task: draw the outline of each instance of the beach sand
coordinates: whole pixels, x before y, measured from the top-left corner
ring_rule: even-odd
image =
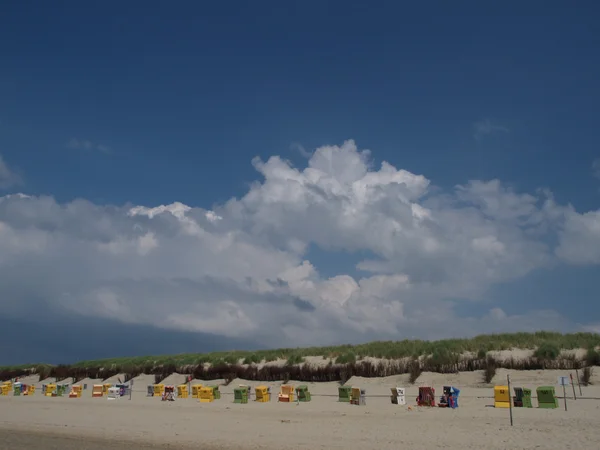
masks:
[[[89,393],[80,399],[33,397],[0,397],[0,432],[4,435],[0,449],[98,449],[153,448],[223,450],[261,449],[266,450],[307,449],[388,449],[409,448],[415,450],[437,449],[591,449],[597,446],[596,426],[600,421],[600,387],[582,387],[584,398],[572,399],[572,390],[567,392],[568,411],[564,411],[563,399],[556,410],[513,408],[514,426],[510,428],[509,409],[493,409],[493,388],[478,386],[479,380],[471,373],[447,376],[436,374],[423,374],[424,381],[433,384],[439,397],[445,379],[452,379],[452,384],[461,389],[458,410],[414,407],[418,386],[407,385],[403,376],[378,379],[352,379],[351,383],[367,390],[367,406],[357,406],[337,402],[337,383],[308,384],[313,396],[313,402],[297,404],[251,402],[243,405],[233,403],[232,389],[239,384],[256,385],[260,383],[235,380],[228,386],[221,387],[222,399],[211,403],[200,403],[194,399],[179,399],[174,402],[165,402],[145,396],[145,386],[136,385],[132,400],[92,399]],[[550,371],[512,372],[511,377],[518,385],[533,388],[542,384],[556,385],[556,373]],[[390,388],[396,385],[405,386],[407,390],[407,403],[412,407],[392,405],[389,400]],[[276,394],[280,383],[266,383]],[[506,376],[499,371],[498,380]],[[556,391],[562,396],[562,388]]]
[[[87,437],[76,437],[66,436],[59,434],[34,432],[32,433],[23,433],[18,432],[3,434],[0,444],[0,450],[24,449],[33,450],[131,450],[132,446],[131,442],[114,440],[98,439]],[[160,449],[161,445],[148,445],[136,443],[135,449],[143,450]]]

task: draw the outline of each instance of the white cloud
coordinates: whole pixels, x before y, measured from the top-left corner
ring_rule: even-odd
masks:
[[[265,179],[254,184],[245,195],[208,210],[176,203],[154,207],[97,205],[81,200],[59,205],[52,197],[0,196],[0,302],[7,314],[18,315],[42,304],[72,313],[168,328],[215,333],[234,337],[251,338],[266,345],[299,345],[405,336],[433,337],[532,328],[542,316],[548,326],[564,327],[558,314],[543,310],[511,317],[498,307],[481,319],[458,318],[453,308],[456,297],[479,301],[492,284],[525,276],[530,271],[560,263],[600,264],[600,211],[580,215],[570,207],[556,204],[549,193],[520,194],[497,181],[470,181],[446,193],[430,190],[430,179],[384,164],[376,168],[369,151],[359,151],[352,140],[341,145],[317,148],[302,171],[275,156],[265,162],[255,158],[253,164]],[[305,254],[312,243],[326,250],[362,251],[372,256],[358,264],[364,275],[341,274],[330,278],[323,277]]]
[[[22,178],[12,170],[9,167],[0,154],[0,189],[6,189],[18,185],[22,184]]]
[[[110,153],[111,151],[110,147],[102,144],[92,142],[88,140],[81,139],[75,138],[71,138],[67,143],[67,148],[81,150],[94,151],[98,151],[102,153]]]
[[[560,234],[561,237],[560,244],[557,249],[557,254],[562,258],[572,264],[600,264],[600,211],[591,211],[584,214],[578,214],[570,208],[565,214],[566,219],[564,226]]]
[[[507,127],[494,123],[488,119],[486,119],[473,123],[473,136],[475,140],[480,140],[486,136],[496,133],[506,133],[510,131]]]
[[[296,151],[302,156],[307,159],[308,159],[312,156],[311,152],[306,150],[304,146],[299,143],[295,142],[291,144],[290,148],[295,151]]]

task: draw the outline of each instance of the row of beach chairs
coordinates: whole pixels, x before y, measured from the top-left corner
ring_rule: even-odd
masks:
[[[19,382],[15,382],[14,384],[10,381],[4,381],[0,386],[0,395],[4,396],[8,396],[12,389],[12,391],[14,396],[18,396],[25,395],[23,396],[33,395],[36,389],[34,385],[23,384]]]
[[[173,401],[177,398],[185,399],[190,397],[187,384],[176,386],[160,384],[147,385],[147,397],[159,397],[164,401]],[[306,385],[295,386],[284,383],[280,388],[277,398],[277,402],[311,402],[311,394]],[[88,386],[55,384],[51,383],[42,386],[42,392],[44,396],[53,397],[60,397],[68,392],[69,398],[81,398],[84,389]],[[99,398],[105,397],[110,400],[119,398],[129,393],[129,387],[124,384],[114,385],[106,383],[92,386],[92,398]],[[340,386],[338,392],[340,402],[347,402],[354,405],[366,405],[366,391],[357,387],[347,386]],[[219,387],[215,385],[204,386],[200,384],[191,385],[191,397],[196,398],[203,402],[211,402],[221,398]],[[252,390],[250,386],[242,385],[234,389],[234,403],[248,403]],[[420,388],[418,404],[427,406],[435,405],[433,388]],[[254,390],[256,402],[271,402],[271,389],[266,386],[257,386]],[[448,392],[453,391],[450,396],[446,395],[446,387],[445,394],[440,401],[440,406],[446,406],[455,407],[459,405],[456,400],[459,391],[454,388],[448,388]],[[392,403],[402,405],[406,404],[404,388],[392,388]],[[23,387],[19,384],[15,384],[15,395],[19,395]],[[4,391],[10,388],[10,382],[5,382],[2,386]],[[26,391],[33,393],[36,388],[31,385],[31,391]],[[16,394],[18,388],[19,394]]]
[[[510,392],[508,386],[494,386],[494,408],[509,408],[512,401],[512,406],[517,407],[532,408],[532,390],[530,389],[519,387],[515,387],[514,390],[515,395],[511,398]],[[553,386],[541,386],[536,389],[538,404],[538,408],[551,409],[558,408],[558,400]]]
[[[435,388],[427,386],[421,386],[416,400],[417,406],[457,408],[460,390],[452,386],[444,386],[442,395],[436,403]],[[521,387],[514,387],[514,396],[511,397],[508,386],[494,386],[494,407],[499,408],[519,407],[532,408],[532,390]],[[172,401],[176,398],[189,398],[188,385],[171,386],[171,385],[156,384],[148,386],[147,395],[153,397],[159,397],[163,400]],[[283,384],[277,396],[277,402],[311,402],[311,394],[306,385],[296,386]],[[83,389],[87,386],[57,384],[51,383],[42,386],[42,395],[50,397],[62,396],[68,392],[69,398],[81,398]],[[129,387],[124,384],[113,385],[109,384],[102,384],[92,386],[92,397],[106,397],[110,399],[117,399],[129,393]],[[366,405],[366,391],[357,387],[341,385],[338,389],[338,401],[358,405]],[[196,398],[201,402],[211,402],[222,397],[217,385],[204,386],[200,384],[191,385],[191,397]],[[538,408],[558,408],[558,400],[553,386],[540,386],[536,389]],[[25,395],[34,395],[36,386],[7,381],[0,384],[0,395],[7,395],[12,390],[14,396]],[[241,385],[234,389],[234,403],[248,403],[252,389],[249,385]],[[391,403],[399,405],[406,405],[406,392],[404,387],[391,388]],[[254,390],[256,402],[271,402],[271,389],[266,386],[257,386]]]
[[[191,396],[188,385],[171,386],[171,385],[156,384],[147,386],[147,397],[160,397],[164,400],[170,400],[192,398],[196,398],[203,402],[211,402],[221,398],[221,394],[218,386],[214,385],[204,386],[200,384],[195,384],[191,386]],[[311,396],[307,386],[303,385],[296,387],[283,384],[276,399],[280,402],[293,402],[295,398],[300,402],[306,402],[311,400]],[[252,387],[245,385],[239,385],[238,388],[234,388],[234,403],[247,403],[251,395]],[[271,401],[271,392],[269,387],[265,386],[258,386],[254,389],[255,401],[260,402],[267,402]]]

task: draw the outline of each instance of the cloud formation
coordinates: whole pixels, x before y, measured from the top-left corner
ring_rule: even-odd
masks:
[[[475,140],[480,140],[489,135],[496,133],[507,133],[510,131],[507,127],[491,122],[488,118],[474,123],[473,126],[473,136]]]
[[[489,332],[535,329],[542,318],[546,328],[576,328],[553,311],[534,311],[511,317],[495,306],[483,318],[459,318],[455,311],[456,302],[479,302],[492,285],[526,276],[531,271],[561,264],[600,264],[600,211],[579,214],[570,206],[558,205],[549,192],[518,193],[498,181],[469,181],[447,192],[431,189],[431,181],[424,176],[400,170],[385,162],[376,168],[368,150],[359,150],[351,139],[340,146],[326,146],[316,149],[303,170],[276,156],[251,162],[262,176],[245,195],[208,210],[177,203],[153,207],[98,205],[81,199],[60,205],[52,197],[15,195],[0,197],[0,297],[4,313],[17,319],[32,308],[176,330],[218,334],[232,338],[251,339],[266,346],[321,344],[382,338],[416,337],[435,338]],[[318,261],[307,260],[308,249],[315,245],[326,251],[358,252],[370,255],[356,266],[361,275],[341,274],[328,278],[319,274]]]
[[[94,143],[88,140],[84,140],[76,138],[71,138],[67,143],[67,148],[81,150],[94,151],[98,151],[102,153],[110,153],[111,149],[107,146],[102,144]]]
[[[307,151],[303,145],[297,142],[295,142],[290,145],[290,149],[297,152],[303,157],[309,160],[312,155],[311,151]]]
[[[22,178],[12,170],[9,167],[0,154],[0,189],[6,189],[18,185],[22,184]]]

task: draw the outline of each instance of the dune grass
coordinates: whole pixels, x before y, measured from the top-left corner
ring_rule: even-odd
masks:
[[[284,360],[294,364],[300,363],[302,358],[313,356],[335,359],[342,363],[366,357],[386,359],[398,359],[408,357],[434,356],[440,358],[452,354],[462,354],[468,352],[484,356],[487,352],[514,349],[526,349],[533,350],[540,349],[544,357],[557,357],[557,351],[581,348],[587,349],[600,346],[600,334],[592,333],[581,333],[565,334],[541,331],[533,333],[521,333],[481,335],[466,339],[450,339],[434,341],[416,340],[388,341],[378,341],[356,345],[346,345],[323,347],[287,348],[252,351],[237,351],[149,356],[123,357],[80,361],[69,365],[74,368],[121,366],[119,367],[173,365],[177,366],[196,365],[204,363],[215,365],[224,363],[229,364],[246,364]],[[17,369],[37,366],[42,367],[51,365],[45,364],[26,364],[17,366],[0,366],[0,369]]]
[[[422,370],[444,371],[461,370],[478,370],[486,367],[488,352],[515,349],[528,349],[534,352],[532,361],[521,365],[510,362],[512,368],[552,367],[560,356],[560,351],[581,348],[588,349],[587,365],[598,364],[598,354],[595,349],[600,345],[600,334],[590,333],[563,334],[552,332],[541,331],[533,333],[519,333],[482,335],[467,339],[380,341],[356,345],[298,348],[288,348],[252,351],[237,351],[150,356],[125,357],[82,361],[67,365],[32,364],[0,367],[0,374],[11,374],[36,373],[41,375],[86,377],[101,377],[116,373],[126,373],[130,377],[143,373],[165,373],[169,370],[185,373],[195,373],[199,376],[222,376],[230,374],[274,377],[279,375],[260,373],[257,364],[279,360],[289,369],[282,369],[282,377],[290,373],[291,368],[300,366],[310,356],[322,356],[338,366],[351,366],[354,373],[364,373],[371,376],[381,373],[392,374],[409,372],[416,376]],[[363,360],[368,357],[392,361],[407,360],[385,368]],[[567,361],[560,364],[574,364],[574,361]],[[308,377],[306,367],[303,374]]]
[[[303,358],[309,356],[321,356],[334,359],[339,357],[351,359],[354,354],[357,358],[368,357],[391,359],[425,356],[437,354],[460,354],[468,352],[477,353],[514,349],[527,349],[534,350],[544,345],[551,350],[555,348],[562,350],[600,346],[600,334],[584,333],[564,334],[540,331],[533,333],[522,333],[482,335],[467,339],[450,339],[434,341],[414,340],[390,341],[378,341],[356,345],[345,345],[325,347],[287,348],[270,350],[215,352],[211,353],[192,353],[173,355],[127,357],[81,361],[70,365],[74,367],[104,367],[111,366],[170,365],[183,366],[203,363],[218,364],[222,362],[231,364],[242,363],[255,363]]]

